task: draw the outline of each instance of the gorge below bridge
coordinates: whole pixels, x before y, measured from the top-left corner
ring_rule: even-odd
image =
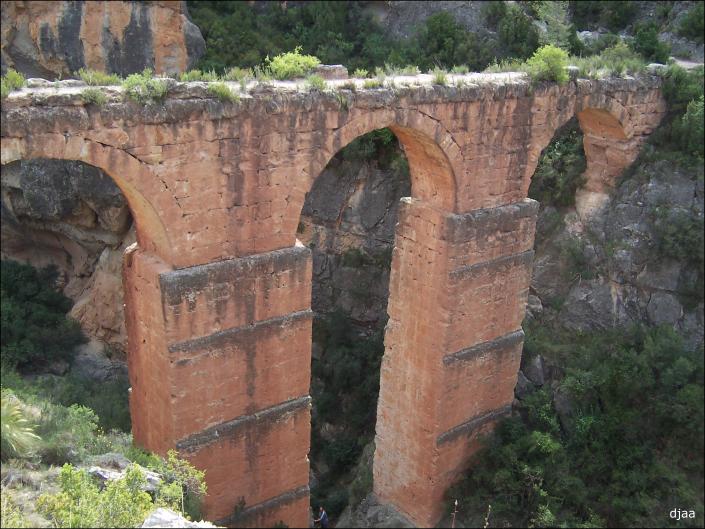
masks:
[[[2,165],[28,159],[78,160],[102,169],[123,191],[136,222],[137,242],[125,252],[123,270],[133,433],[136,444],[161,454],[174,447],[206,474],[205,517],[226,525],[269,526],[280,521],[294,527],[308,527],[312,313],[311,309],[312,253],[296,239],[305,195],[330,159],[353,139],[388,126],[401,142],[410,167],[412,197],[402,199],[393,252],[384,357],[382,361],[373,468],[373,491],[419,526],[434,526],[442,515],[444,490],[466,469],[484,434],[511,409],[523,343],[522,324],[530,281],[538,204],[526,196],[540,154],[561,126],[576,115],[585,138],[586,183],[575,198],[580,216],[595,215],[666,110],[658,77],[573,81],[533,86],[524,74],[449,75],[449,86],[432,85],[430,75],[394,79],[394,85],[366,90],[361,81],[330,80],[327,91],[310,91],[295,82],[252,83],[238,102],[221,102],[210,94],[205,83],[171,83],[165,100],[146,105],[123,101],[120,87],[104,87],[109,102],[101,107],[83,102],[79,81],[29,81],[29,87],[13,93],[2,104]],[[356,81],[355,91],[340,85]]]

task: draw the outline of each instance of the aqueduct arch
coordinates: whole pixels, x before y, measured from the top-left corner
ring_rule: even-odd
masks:
[[[206,517],[232,524],[267,526],[282,520],[291,526],[308,525],[308,455],[310,434],[311,259],[309,249],[295,244],[296,228],[306,192],[332,155],[348,142],[367,131],[390,125],[407,149],[415,198],[406,200],[400,208],[390,285],[389,321],[381,377],[374,469],[374,491],[423,527],[437,523],[445,489],[467,465],[478,446],[478,436],[510,410],[522,348],[522,322],[530,278],[537,204],[525,197],[539,154],[559,126],[577,113],[593,148],[586,146],[589,167],[621,168],[660,120],[665,109],[657,77],[578,82],[532,89],[524,76],[503,74],[465,76],[465,86],[429,87],[429,76],[419,76],[414,86],[348,92],[346,106],[330,94],[300,91],[291,83],[275,83],[273,89],[255,91],[235,104],[218,102],[199,84],[177,84],[163,103],[144,107],[122,102],[113,88],[109,104],[100,108],[83,103],[79,89],[58,83],[9,95],[2,107],[2,164],[25,158],[77,158],[112,175],[127,197],[140,230],[139,244],[125,255],[124,276],[134,438],[143,447],[162,453],[174,446],[207,474]],[[615,138],[623,142],[625,157],[615,156]]]

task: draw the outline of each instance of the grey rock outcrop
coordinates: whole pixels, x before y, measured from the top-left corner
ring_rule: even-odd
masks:
[[[163,508],[158,508],[151,513],[143,523],[141,527],[144,528],[195,528],[202,527],[209,528],[218,527],[211,523],[203,521],[195,522],[189,521],[179,514],[169,509]]]
[[[205,51],[205,42],[199,30],[189,19],[185,2],[136,2],[124,1],[102,2],[79,2],[63,1],[45,2],[3,1],[2,18],[2,72],[12,67],[29,77],[52,79],[68,77],[81,68],[86,68],[118,74],[124,76],[150,68],[159,73],[174,74],[190,69]]]
[[[3,259],[12,259],[29,263],[36,267],[55,265],[60,272],[59,285],[75,303],[71,313],[90,337],[124,348],[125,340],[121,272],[122,250],[134,241],[132,220],[126,200],[112,179],[96,168],[82,163],[53,160],[30,160],[3,165],[1,188],[2,247],[0,253]]]

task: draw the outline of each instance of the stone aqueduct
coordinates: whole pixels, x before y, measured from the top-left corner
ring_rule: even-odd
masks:
[[[311,365],[311,253],[295,239],[304,197],[333,154],[358,136],[388,126],[401,141],[409,162],[413,195],[400,208],[393,258],[373,469],[375,492],[421,526],[435,525],[441,515],[442,495],[478,448],[478,436],[510,410],[523,343],[522,323],[531,274],[537,204],[526,196],[540,153],[559,126],[578,115],[588,161],[585,210],[608,193],[620,171],[634,159],[643,140],[659,123],[665,109],[657,78],[587,81],[533,88],[522,75],[470,75],[464,87],[429,86],[427,76],[416,86],[348,92],[345,103],[331,94],[297,91],[290,82],[257,91],[234,104],[211,99],[202,84],[176,84],[163,104],[143,106],[121,102],[116,92],[106,107],[84,106],[77,88],[55,88],[68,82],[12,93],[2,108],[2,163],[34,158],[80,160],[106,171],[124,192],[136,221],[138,242],[125,253],[124,266],[133,430],[136,443],[161,454],[174,447],[205,471],[209,492],[205,505],[206,518],[234,525],[267,526],[282,520],[291,526],[307,527],[309,508],[310,371]]]

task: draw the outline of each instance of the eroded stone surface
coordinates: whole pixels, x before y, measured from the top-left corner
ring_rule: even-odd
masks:
[[[116,73],[123,76],[150,68],[158,73],[177,74],[189,69],[205,51],[205,43],[198,28],[188,18],[185,2],[172,1],[144,2],[113,1],[107,2],[28,1],[5,1],[2,10],[2,72],[11,67],[30,77],[42,77],[53,79],[70,76],[81,68]]]

